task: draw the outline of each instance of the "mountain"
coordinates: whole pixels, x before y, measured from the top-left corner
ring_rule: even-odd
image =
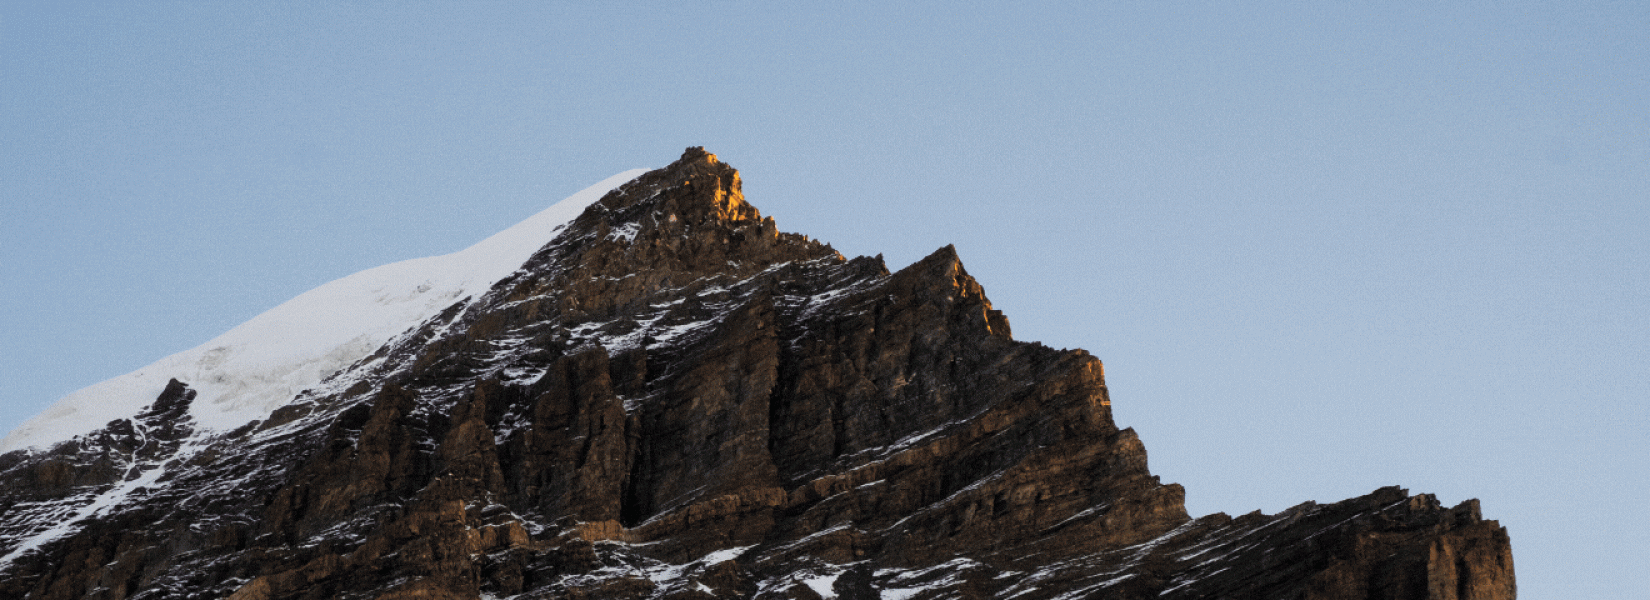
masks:
[[[1305,503],[1277,514],[1188,516],[1182,488],[1151,476],[1139,437],[1114,425],[1101,362],[1086,352],[1019,342],[950,246],[893,273],[876,257],[845,258],[824,243],[780,230],[743,199],[738,172],[698,147],[662,170],[620,174],[464,252],[369,270],[311,291],[194,350],[72,395],[7,438],[0,464],[0,597],[45,599],[784,598],[1231,598],[1514,599],[1510,538],[1471,501],[1451,508],[1394,487],[1332,504]],[[100,427],[75,426],[87,415],[112,419]]]

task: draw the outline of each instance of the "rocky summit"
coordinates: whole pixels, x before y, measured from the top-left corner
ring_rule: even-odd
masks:
[[[1471,500],[1453,508],[1394,487],[1328,505],[1308,502],[1277,514],[1188,516],[1182,488],[1151,475],[1140,438],[1114,424],[1102,364],[1089,353],[1018,341],[950,246],[892,273],[879,257],[845,258],[826,244],[781,230],[742,197],[739,173],[700,148],[690,148],[678,161],[618,186],[555,231],[526,263],[482,294],[464,297],[260,418],[230,431],[205,428],[191,419],[190,404],[204,399],[181,372],[149,405],[94,432],[0,455],[0,599],[707,599],[1174,598],[1502,600],[1516,597],[1509,535]]]

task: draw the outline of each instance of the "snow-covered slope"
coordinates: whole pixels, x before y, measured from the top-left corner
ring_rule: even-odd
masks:
[[[113,419],[130,417],[155,399],[173,377],[200,391],[190,411],[198,429],[224,431],[263,417],[338,370],[368,356],[395,335],[436,315],[440,310],[464,298],[478,296],[513,271],[553,238],[557,230],[602,196],[645,172],[639,168],[610,177],[471,247],[446,255],[409,260],[373,268],[324,284],[251,319],[201,346],[163,358],[141,369],[71,393],[0,440],[0,453],[30,446],[43,447],[95,430]]]

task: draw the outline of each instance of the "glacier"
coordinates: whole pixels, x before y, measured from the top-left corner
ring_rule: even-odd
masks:
[[[95,430],[112,420],[132,417],[159,395],[171,378],[185,382],[200,393],[190,409],[197,431],[204,433],[227,431],[264,417],[339,370],[367,357],[396,335],[429,319],[450,305],[480,295],[514,271],[592,203],[647,171],[636,168],[611,176],[468,248],[444,255],[407,260],[372,268],[326,283],[281,304],[199,346],[168,356],[137,370],[70,393],[0,439],[0,453],[26,448],[43,448]]]

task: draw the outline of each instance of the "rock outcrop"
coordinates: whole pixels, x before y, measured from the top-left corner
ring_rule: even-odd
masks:
[[[143,415],[47,450],[0,455],[0,597],[41,599],[600,598],[1329,598],[1490,600],[1515,598],[1509,537],[1471,501],[1451,509],[1393,487],[1332,505],[1306,503],[1276,515],[1189,517],[1180,487],[1151,476],[1139,437],[1114,425],[1101,362],[1086,352],[1019,342],[950,246],[894,273],[877,258],[846,259],[825,244],[780,230],[743,199],[738,172],[701,149],[691,147],[678,161],[611,192],[560,231],[524,266],[481,298],[467,298],[262,420],[232,432],[195,432],[186,414],[194,392],[175,380]]]

